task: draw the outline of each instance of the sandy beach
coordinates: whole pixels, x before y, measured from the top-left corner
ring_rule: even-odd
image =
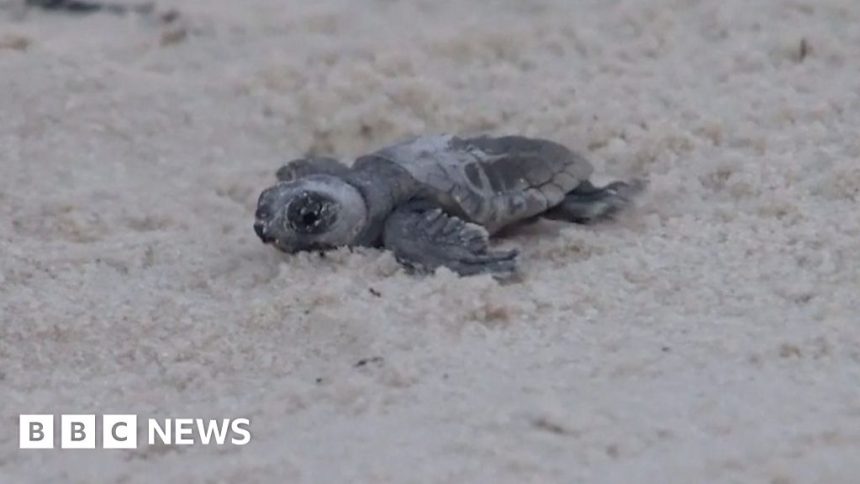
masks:
[[[163,0],[152,14],[81,16],[25,9],[19,1],[0,2],[0,483],[267,483],[857,483],[860,475],[860,8],[856,0],[580,0],[396,1]],[[599,182],[637,177],[650,182],[635,208],[611,222],[587,227],[544,221],[513,231],[496,246],[521,248],[522,282],[500,285],[488,276],[460,278],[445,269],[425,278],[405,273],[389,253],[370,249],[287,256],[261,244],[251,227],[257,197],[283,162],[310,152],[350,159],[406,136],[438,132],[530,135],[558,140],[592,160]],[[18,415],[65,413],[250,419],[252,439],[246,446],[142,446],[133,450],[19,450]]]

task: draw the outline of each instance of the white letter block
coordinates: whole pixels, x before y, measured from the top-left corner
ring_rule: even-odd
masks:
[[[61,415],[61,448],[68,449],[95,449],[95,436],[96,430],[95,415]]]
[[[103,433],[102,444],[104,449],[132,449],[137,448],[137,415],[113,415],[105,414],[102,418],[102,425]]]
[[[36,415],[29,415],[23,414],[19,416],[19,447],[22,449],[49,449],[53,448],[53,415],[40,414]]]

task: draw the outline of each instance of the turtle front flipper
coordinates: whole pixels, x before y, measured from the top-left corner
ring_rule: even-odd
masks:
[[[390,215],[386,221],[383,237],[384,246],[393,252],[397,260],[411,269],[422,272],[431,272],[443,265],[462,276],[488,273],[504,278],[515,275],[517,251],[490,251],[488,245],[488,235],[485,229],[444,212],[433,204],[422,202],[412,202],[398,209]]]
[[[547,211],[543,216],[548,219],[568,221],[574,223],[587,224],[610,218],[617,213],[631,204],[635,196],[644,190],[645,184],[642,180],[635,180],[629,183],[619,181],[611,183],[604,187],[596,187],[588,181],[583,182],[565,196],[561,203]]]
[[[290,161],[276,171],[276,176],[278,181],[285,182],[291,181],[311,175],[322,174],[341,177],[350,171],[350,168],[344,165],[334,158],[326,157],[307,157]]]

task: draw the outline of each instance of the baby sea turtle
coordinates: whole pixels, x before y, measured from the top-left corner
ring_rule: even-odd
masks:
[[[616,182],[597,188],[587,180],[594,169],[583,157],[555,142],[518,136],[461,138],[446,134],[413,138],[358,158],[350,168],[331,158],[311,157],[292,161],[277,171],[278,183],[262,192],[259,198],[254,229],[262,241],[290,253],[306,250],[325,250],[343,246],[367,246],[388,248],[401,263],[414,270],[429,271],[445,266],[462,275],[485,273],[503,275],[515,272],[517,251],[492,251],[487,239],[505,226],[542,217],[579,223],[588,223],[606,218],[630,204],[632,196],[641,190],[642,182]]]

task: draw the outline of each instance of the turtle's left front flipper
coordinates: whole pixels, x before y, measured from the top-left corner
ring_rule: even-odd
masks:
[[[105,12],[117,14],[137,13],[142,14],[150,14],[154,9],[154,5],[150,2],[133,5],[129,5],[121,3],[107,3],[96,0],[27,0],[26,5],[32,7],[38,7],[47,10],[59,11],[78,14],[82,14],[98,12]]]
[[[383,238],[385,247],[393,252],[398,261],[410,268],[423,272],[431,272],[440,266],[444,266],[461,275],[472,275],[482,273],[488,273],[504,278],[516,274],[516,251],[490,251],[488,245],[488,234],[484,228],[447,214],[434,205],[421,202],[413,202],[397,209],[386,221]]]
[[[334,158],[311,156],[293,160],[287,163],[277,170],[276,175],[278,181],[284,182],[288,182],[311,175],[322,174],[341,177],[349,173],[350,168],[344,165]]]

